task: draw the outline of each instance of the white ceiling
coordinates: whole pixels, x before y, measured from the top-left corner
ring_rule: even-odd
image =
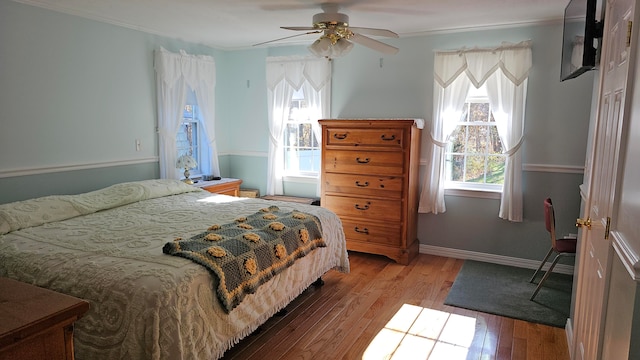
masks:
[[[471,28],[549,22],[561,19],[568,0],[13,0],[15,1],[118,25],[146,32],[229,50],[250,47],[254,44],[298,34],[293,31],[278,28],[282,26],[311,26],[312,15],[321,12],[320,3],[332,2],[340,4],[340,11],[350,16],[350,26],[390,29],[403,37],[438,31]],[[306,35],[270,44],[311,43],[318,35]]]

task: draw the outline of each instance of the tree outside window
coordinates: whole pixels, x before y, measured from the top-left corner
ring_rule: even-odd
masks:
[[[321,151],[319,143],[312,129],[312,124],[304,97],[304,91],[300,90],[295,92],[291,103],[288,121],[284,129],[284,168],[286,176],[300,176],[317,177],[319,173]]]
[[[504,182],[505,164],[506,158],[503,152],[503,145],[498,134],[495,120],[486,94],[476,89],[475,94],[467,97],[463,112],[455,130],[450,137],[447,145],[445,157],[446,163],[446,176],[447,188],[459,188],[470,187],[476,189],[499,190]]]

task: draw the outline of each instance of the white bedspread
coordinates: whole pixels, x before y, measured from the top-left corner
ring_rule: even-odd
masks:
[[[215,195],[175,181],[153,180],[119,185],[108,190],[73,196],[52,197],[0,206],[0,275],[34,284],[88,300],[91,310],[75,324],[75,357],[80,360],[113,359],[215,359],[296,297],[314,281],[331,268],[348,273],[349,267],[344,236],[339,218],[333,213],[318,206]],[[212,275],[203,267],[188,260],[162,253],[162,246],[177,237],[186,238],[201,232],[214,223],[228,223],[241,215],[245,216],[271,205],[276,205],[284,211],[299,210],[315,215],[321,220],[326,248],[318,248],[259,288],[255,294],[248,295],[229,315],[224,312],[215,294],[215,285]]]

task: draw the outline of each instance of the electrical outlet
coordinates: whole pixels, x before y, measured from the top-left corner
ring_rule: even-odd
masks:
[[[141,151],[141,143],[140,139],[136,139],[135,141],[136,151]]]

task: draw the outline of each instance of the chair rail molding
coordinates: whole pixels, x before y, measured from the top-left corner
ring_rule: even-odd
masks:
[[[579,174],[583,174],[585,169],[584,165],[579,166],[575,165],[567,165],[545,164],[537,164],[525,163],[522,167],[522,171],[537,172],[562,173]],[[420,159],[420,166],[426,166],[430,163],[425,159]]]
[[[4,178],[52,173],[71,171],[92,169],[119,166],[159,162],[159,158],[157,157],[153,157],[125,160],[107,161],[103,162],[79,164],[71,164],[43,167],[35,167],[18,169],[4,170],[0,170],[0,178]]]

